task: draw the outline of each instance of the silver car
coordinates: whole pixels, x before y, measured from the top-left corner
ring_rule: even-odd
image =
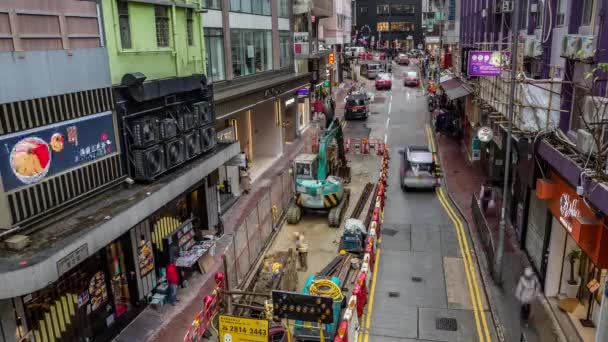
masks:
[[[435,166],[434,157],[431,151],[426,146],[408,146],[407,148],[398,150],[401,155],[400,178],[401,188],[405,191],[412,189],[432,189],[436,187],[438,183],[435,173]]]

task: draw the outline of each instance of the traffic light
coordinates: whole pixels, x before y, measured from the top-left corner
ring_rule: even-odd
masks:
[[[331,52],[328,57],[328,62],[330,65],[334,65],[335,63],[335,54],[332,52]]]

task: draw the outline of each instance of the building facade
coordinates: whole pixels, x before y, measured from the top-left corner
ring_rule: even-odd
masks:
[[[606,100],[606,85],[602,77],[586,77],[586,73],[598,76],[597,66],[608,61],[605,50],[608,27],[602,17],[608,2],[601,0],[518,1],[519,12],[515,13],[512,1],[463,1],[461,5],[460,46],[454,50],[454,73],[462,84],[476,90],[463,98],[463,141],[468,159],[483,168],[488,179],[502,186],[504,174],[505,146],[510,143],[513,151],[509,185],[510,190],[507,209],[508,225],[512,228],[521,249],[526,252],[543,285],[545,295],[562,329],[577,332],[581,341],[605,341],[608,337],[608,307],[605,302],[608,246],[606,242],[608,203],[608,187],[605,182],[606,169],[605,158],[597,153],[605,145],[603,107]],[[510,52],[510,43],[513,36],[512,17],[519,15],[517,64],[518,80],[515,98],[508,97],[507,75],[477,77],[470,69],[469,55],[479,58],[477,50]],[[506,139],[507,103],[515,101],[514,132],[512,142]],[[482,144],[476,137],[477,129],[486,125],[494,131],[494,141]],[[567,313],[557,309],[563,299],[575,299],[575,308]]]
[[[203,234],[215,234],[218,222],[218,168],[240,153],[239,143],[216,143],[212,86],[205,75],[205,52],[199,0],[175,3],[102,0],[96,1],[4,1],[0,6],[0,19],[3,23],[0,58],[5,80],[0,98],[0,139],[3,145],[1,193],[3,240],[0,261],[0,341],[109,341],[152,301],[152,293],[161,291],[163,270],[169,261],[177,262]]]
[[[409,0],[403,1],[381,0],[358,0],[356,6],[356,18],[357,26],[356,28],[358,39],[363,38],[369,46],[372,46],[372,40],[374,49],[389,47],[401,49],[407,49],[418,48],[419,44],[423,44],[424,40],[422,22],[423,0]]]

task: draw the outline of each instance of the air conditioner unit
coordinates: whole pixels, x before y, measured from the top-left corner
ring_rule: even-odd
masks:
[[[134,176],[135,180],[144,181],[152,181],[166,170],[165,163],[165,153],[164,148],[160,145],[155,145],[144,150],[137,150],[133,151],[134,168],[135,174]]]
[[[543,55],[544,49],[541,40],[535,38],[533,42],[533,46],[531,54],[531,57],[538,57]]]
[[[146,117],[141,119],[133,121],[130,125],[130,129],[132,134],[132,147],[143,147],[151,145],[159,140],[159,132],[158,123],[155,117]]]
[[[577,132],[577,141],[576,145],[578,150],[582,153],[586,155],[594,153],[597,151],[595,141],[592,134],[588,131],[580,128]]]
[[[530,4],[530,13],[536,13],[538,10],[538,4]]]
[[[185,156],[187,160],[191,159],[195,157],[201,153],[201,149],[200,132],[199,130],[194,130],[185,134],[184,133]]]
[[[170,118],[159,120],[160,134],[161,139],[165,140],[170,139],[178,135],[178,127],[176,119]]]
[[[501,13],[502,11],[502,1],[500,0],[496,0],[495,3],[494,9],[494,13]]]
[[[583,111],[584,120],[588,123],[596,123],[604,122],[608,120],[608,98],[604,97],[594,96],[586,96],[585,99]]]
[[[214,119],[212,109],[209,102],[205,101],[201,101],[203,102],[194,103],[193,106],[193,110],[199,117],[199,123],[202,127],[208,124],[213,123]]]
[[[514,2],[511,0],[512,1],[507,0],[503,0],[505,1],[502,1],[502,9],[501,9],[503,13],[509,13],[513,11],[514,6]]]
[[[184,131],[188,131],[195,128],[199,126],[199,118],[197,114],[193,112],[188,111],[184,111],[183,110],[182,115],[184,119]]]
[[[185,151],[184,140],[180,138],[174,139],[166,142],[164,147],[165,151],[165,157],[167,169],[172,168],[182,163],[185,159]]]
[[[595,45],[594,36],[581,36],[580,39],[581,43],[580,44],[580,49],[578,53],[577,53],[575,57],[582,60],[593,59],[593,58],[595,54]]]
[[[532,57],[533,55],[535,40],[536,40],[535,36],[531,35],[527,35],[525,38],[524,47],[524,56],[527,57]]]
[[[215,147],[217,143],[216,136],[216,132],[214,127],[212,126],[208,126],[210,127],[205,127],[201,128],[201,151],[203,152],[207,152],[211,150]]]
[[[566,35],[563,39],[561,53],[560,52],[561,57],[572,59],[576,56],[577,52],[580,48],[581,42],[580,36],[574,35]]]

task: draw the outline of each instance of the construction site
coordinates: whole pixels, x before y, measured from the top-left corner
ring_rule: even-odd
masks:
[[[233,341],[246,332],[247,341],[276,341],[317,341],[338,340],[357,333],[358,317],[363,314],[374,257],[376,241],[381,223],[388,155],[384,143],[362,139],[344,139],[342,131],[343,125],[337,118],[326,125],[311,153],[300,154],[292,163],[291,175],[294,191],[290,204],[277,219],[276,227],[245,274],[234,278],[226,260],[224,271],[216,273],[216,290],[203,300],[205,307],[194,320],[183,341],[198,341],[204,338],[222,341]],[[229,280],[237,278],[234,284]]]

